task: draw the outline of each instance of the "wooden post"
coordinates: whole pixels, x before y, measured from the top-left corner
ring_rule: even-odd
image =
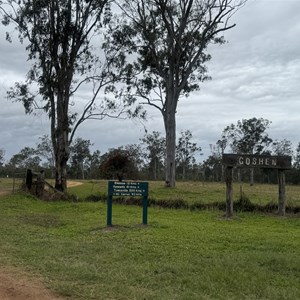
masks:
[[[232,181],[233,167],[229,166],[227,166],[225,172],[226,190],[226,217],[231,218],[233,215],[233,186]]]
[[[285,170],[281,169],[278,169],[278,184],[279,190],[278,207],[278,215],[283,216],[285,215],[286,204],[285,189]]]
[[[112,196],[110,195],[108,196],[107,209],[107,226],[112,226]]]
[[[143,225],[147,225],[148,208],[148,196],[144,196],[143,199],[143,215],[142,219]]]
[[[32,178],[33,176],[32,171],[31,169],[27,169],[26,174],[26,186],[29,191],[31,190],[32,184]]]

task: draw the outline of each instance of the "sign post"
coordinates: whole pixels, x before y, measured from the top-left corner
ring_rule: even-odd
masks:
[[[119,181],[109,181],[108,184],[108,194],[107,217],[107,226],[112,226],[112,197],[115,196],[120,196],[139,197],[143,197],[143,212],[142,221],[144,225],[147,225],[148,205],[148,182],[139,182]]]
[[[233,215],[233,190],[232,183],[233,171],[233,167],[229,166],[227,166],[225,170],[226,191],[226,216],[227,218],[231,218]]]

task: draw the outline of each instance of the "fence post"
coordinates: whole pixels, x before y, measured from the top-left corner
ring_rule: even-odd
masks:
[[[284,216],[285,214],[286,205],[285,188],[285,170],[279,169],[278,170],[278,186],[279,190],[278,205],[278,213],[280,216]]]
[[[225,172],[226,190],[226,217],[231,218],[233,215],[233,183],[232,185],[233,178],[232,173],[233,175],[233,167],[229,166],[227,166]]]

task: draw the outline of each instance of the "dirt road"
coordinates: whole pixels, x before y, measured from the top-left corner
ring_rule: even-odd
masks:
[[[62,300],[64,299],[59,297],[45,287],[42,283],[35,279],[30,276],[26,275],[20,271],[16,269],[5,267],[0,267],[0,299],[3,300]]]

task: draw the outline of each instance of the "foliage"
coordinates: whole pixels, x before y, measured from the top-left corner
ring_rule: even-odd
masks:
[[[154,131],[150,134],[146,134],[141,140],[143,147],[143,157],[146,161],[145,162],[146,167],[149,172],[148,178],[153,180],[162,179],[162,175],[165,164],[165,154],[166,156],[165,148],[166,142],[164,137],[162,137],[160,132]]]
[[[107,43],[107,47],[114,51],[119,48],[125,46],[130,56],[129,65],[133,70],[133,78],[128,82],[134,96],[143,99],[144,103],[156,108],[161,112],[165,126],[166,140],[166,184],[175,187],[176,116],[177,106],[180,96],[186,96],[199,88],[199,83],[209,79],[205,63],[212,58],[207,52],[208,44],[223,44],[224,40],[221,34],[235,26],[234,24],[229,24],[229,20],[232,15],[246,0],[217,1],[176,0],[156,0],[152,1],[144,0],[125,1],[121,0],[117,2],[123,13],[123,18],[118,17],[115,26],[111,25]]]
[[[89,163],[88,161],[88,172],[87,177],[93,179],[101,178],[99,176],[99,168],[101,161],[101,153],[99,150],[95,150],[92,154],[91,152]]]
[[[184,180],[186,179],[186,175],[188,170],[191,169],[191,166],[195,165],[196,161],[195,155],[198,154],[202,155],[201,154],[201,147],[197,147],[197,143],[190,142],[193,136],[190,130],[186,130],[185,132],[182,131],[177,143],[176,150],[176,157],[177,169],[181,170],[182,179]]]
[[[244,119],[241,121],[239,120],[236,125],[232,124],[226,127],[223,131],[221,140],[230,145],[232,152],[238,154],[271,154],[268,148],[272,141],[269,137],[266,131],[269,127],[270,121],[266,119],[254,117],[250,119]],[[254,170],[253,167],[250,171],[250,182],[252,186],[254,183]],[[241,177],[241,172],[239,172],[239,177]],[[241,178],[238,179],[241,180]]]
[[[284,139],[282,140],[277,140],[273,141],[272,145],[272,149],[274,154],[280,156],[293,156],[293,152],[292,145],[291,141]]]
[[[202,167],[204,171],[204,176],[206,179],[207,180],[212,181],[216,181],[217,182],[222,180],[223,178],[223,166],[221,160],[221,158],[215,155],[211,155],[202,163]]]
[[[28,147],[26,147],[22,149],[21,148],[20,152],[12,156],[8,163],[11,167],[16,168],[23,169],[30,168],[35,169],[39,168],[41,160],[37,152],[34,148]]]
[[[122,69],[122,61],[113,60],[119,71],[112,73],[112,67],[111,62],[114,58],[112,52],[108,58],[107,52],[101,53],[101,57],[106,57],[103,61],[99,60],[100,55],[95,53],[95,48],[101,48],[99,33],[111,18],[110,0],[94,0],[90,1],[78,0],[61,1],[57,0],[45,1],[9,0],[1,3],[0,12],[3,17],[2,24],[7,25],[13,23],[19,32],[20,42],[27,41],[28,59],[34,63],[29,71],[25,82],[19,82],[7,93],[10,99],[21,102],[24,106],[26,113],[33,113],[37,108],[48,114],[50,120],[51,140],[55,158],[55,187],[63,192],[66,188],[67,173],[66,168],[69,157],[69,147],[72,142],[75,133],[79,125],[87,119],[102,119],[108,116],[117,118],[124,114],[128,116],[137,116],[140,110],[137,106],[133,113],[129,110],[133,101],[117,102],[115,98],[106,96],[102,97],[102,101],[97,101],[100,90],[105,94],[120,95],[122,89],[116,89],[114,84],[119,76],[127,77],[128,69]],[[90,92],[82,110],[71,109],[77,102],[76,95],[80,93],[88,84]],[[6,38],[11,41],[9,32]]]
[[[70,146],[70,168],[68,171],[73,174],[72,178],[76,178],[85,179],[85,172],[88,167],[88,164],[91,158],[90,149],[91,144],[90,140],[86,140],[78,137],[74,141]]]
[[[51,140],[48,135],[43,135],[43,136],[39,138],[40,142],[37,146],[36,150],[38,155],[46,160],[46,162],[45,167],[49,168],[52,170],[54,170],[55,166],[55,157],[52,145]]]
[[[124,179],[135,179],[137,175],[137,169],[134,163],[135,162],[134,158],[128,150],[124,150],[119,148],[120,149],[111,149],[107,154],[102,156],[102,161],[100,165],[100,172],[103,178],[110,179],[115,179],[117,178],[120,182]]]
[[[0,149],[0,168],[4,163],[5,150],[1,148]]]
[[[297,169],[300,170],[300,141],[296,149],[296,152],[294,158],[294,162],[293,166]]]
[[[271,144],[272,140],[268,135],[266,131],[269,127],[270,121],[266,119],[254,117],[250,119],[244,119],[241,121],[239,120],[236,125],[232,124],[228,126],[223,130],[222,139],[227,141],[230,146],[233,153],[246,154],[259,154],[266,153],[270,144]]]

